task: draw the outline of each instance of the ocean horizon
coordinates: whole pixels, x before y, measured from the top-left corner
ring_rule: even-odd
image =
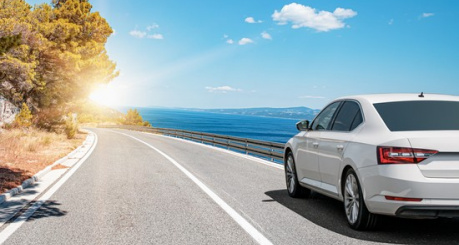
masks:
[[[138,107],[137,109],[144,120],[149,122],[153,127],[177,129],[192,131],[209,133],[261,140],[281,143],[285,143],[292,137],[297,134],[296,123],[300,120],[296,119],[280,118],[275,117],[243,115],[225,114],[213,112],[194,111],[183,109],[159,108],[146,108]],[[128,108],[122,108],[122,112],[126,112]]]

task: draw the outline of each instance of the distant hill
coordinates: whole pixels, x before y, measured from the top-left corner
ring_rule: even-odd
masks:
[[[313,109],[306,107],[292,107],[290,108],[255,108],[233,109],[191,109],[189,110],[202,111],[216,113],[228,114],[245,115],[255,116],[270,117],[284,118],[297,119],[304,119],[311,120],[321,111],[317,109]]]

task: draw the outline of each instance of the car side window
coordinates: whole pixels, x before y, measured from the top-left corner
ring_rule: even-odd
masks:
[[[351,127],[350,131],[354,130],[357,127],[363,122],[363,119],[361,111],[359,109],[359,111],[356,115],[352,124]]]
[[[317,117],[314,121],[311,127],[312,130],[324,130],[328,129],[334,115],[341,102],[335,102],[326,107]]]
[[[340,109],[333,123],[332,127],[332,131],[351,131],[357,127],[363,121],[359,105],[356,102],[352,101],[346,101]]]

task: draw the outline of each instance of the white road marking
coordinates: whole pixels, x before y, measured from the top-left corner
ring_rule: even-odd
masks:
[[[113,132],[124,135],[144,144],[150,148],[154,150],[163,156],[172,163],[189,178],[198,186],[215,202],[234,220],[255,240],[260,244],[265,245],[272,245],[271,241],[270,241],[251,224],[232,208],[223,200],[195,176],[176,161],[165,153],[146,142],[139,139],[133,136],[124,133],[112,131]]]
[[[255,157],[236,152],[229,150],[210,145],[205,144],[189,140],[162,135],[145,132],[140,132],[139,130],[139,133],[143,133],[152,136],[157,136],[180,141],[205,147],[209,148],[223,152],[250,160],[255,161],[262,164],[275,168],[282,170],[284,170],[284,166],[280,164],[278,164],[271,162]]]
[[[91,154],[95,148],[98,140],[97,136],[94,132],[94,143],[91,148],[86,154],[83,158],[81,158],[79,162],[73,167],[55,184],[45,193],[30,207],[23,214],[18,217],[11,223],[2,231],[0,233],[0,244],[2,244],[18,229],[32,216],[34,212],[38,210],[62,185],[67,181],[86,160]]]

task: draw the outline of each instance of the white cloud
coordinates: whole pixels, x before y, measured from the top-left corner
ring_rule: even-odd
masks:
[[[284,25],[290,22],[292,23],[292,28],[296,29],[303,27],[311,28],[321,32],[326,32],[331,30],[340,29],[346,27],[344,20],[348,18],[351,18],[357,15],[357,13],[351,9],[337,8],[333,12],[325,11],[319,11],[311,7],[295,3],[290,4],[286,5],[279,11],[275,10],[272,16],[273,20],[278,22],[279,25]]]
[[[421,16],[421,18],[426,18],[431,17],[435,15],[434,13],[423,13]]]
[[[340,19],[352,18],[353,17],[357,15],[357,12],[353,11],[352,9],[336,8],[334,12],[333,13],[334,16]],[[327,12],[325,11],[321,11],[318,13],[323,12]]]
[[[244,45],[252,43],[254,43],[254,41],[252,39],[248,38],[243,38],[239,40],[238,44],[240,45]]]
[[[151,39],[155,39],[160,40],[164,39],[163,35],[161,34],[151,34],[153,35],[148,35],[147,38]]]
[[[229,35],[225,34],[224,34],[223,38],[227,40],[225,42],[228,44],[234,44],[234,40],[229,38]]]
[[[262,38],[265,39],[272,40],[272,36],[268,33],[265,31],[261,33]]]
[[[229,86],[211,87],[208,86],[204,88],[209,92],[212,93],[217,92],[215,93],[220,93],[237,92],[242,92],[242,89],[239,89],[233,88]]]
[[[146,26],[146,31],[140,31],[136,29],[129,32],[130,35],[137,38],[141,39],[145,38],[152,39],[160,40],[164,39],[164,36],[162,34],[156,33],[150,34],[149,32],[154,29],[159,28],[159,25],[155,24],[153,24],[147,27]]]
[[[394,23],[394,19],[392,19],[387,23],[390,25],[392,25]]]
[[[301,96],[297,98],[304,99],[324,99],[326,98],[322,96],[318,96],[304,95],[306,96]]]
[[[145,28],[145,31],[141,31],[136,29],[129,32],[130,35],[140,39],[146,38],[151,39],[161,40],[165,38],[164,37],[162,34],[156,33],[151,33],[152,30],[159,28],[159,25],[155,23],[153,23]]]
[[[136,37],[137,38],[144,38],[147,34],[146,32],[135,30],[131,30],[129,34],[132,36]]]
[[[155,23],[153,23],[153,24],[149,26],[145,29],[147,29],[147,31],[151,31],[151,30],[159,28],[159,25]]]
[[[252,17],[247,17],[245,20],[245,22],[253,24],[256,23],[262,23],[262,21],[260,20],[256,20]]]

